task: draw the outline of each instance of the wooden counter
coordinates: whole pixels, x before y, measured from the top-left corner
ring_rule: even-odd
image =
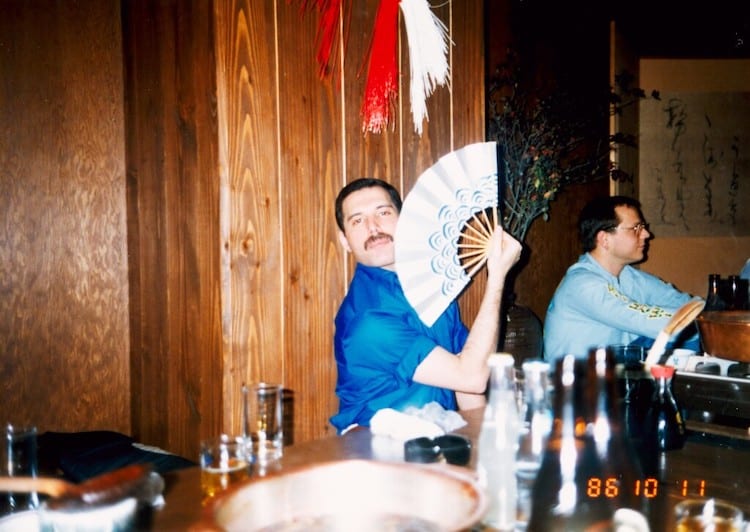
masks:
[[[680,499],[699,496],[720,498],[738,505],[750,517],[750,442],[693,433],[683,449],[666,453],[662,472],[663,478],[659,481],[655,497],[649,499],[649,517],[654,532],[671,529],[672,506]],[[377,459],[400,462],[403,458],[403,445],[383,437],[373,437],[367,429],[353,431],[341,437],[331,437],[288,447],[278,467],[284,470],[311,463],[354,458]],[[165,475],[165,506],[154,514],[153,530],[185,530],[199,520],[202,509],[198,468],[189,468]],[[481,419],[482,409],[461,412],[469,424],[458,432],[476,441]],[[476,451],[474,448],[470,467],[474,467]]]

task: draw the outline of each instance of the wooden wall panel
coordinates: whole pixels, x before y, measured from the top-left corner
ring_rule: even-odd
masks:
[[[225,367],[223,377],[224,418],[223,429],[232,433],[240,430],[241,384],[261,381],[282,383],[284,379],[284,290],[282,284],[283,257],[278,163],[279,153],[276,52],[275,6],[272,2],[240,2],[215,2],[216,17],[217,80],[221,193],[222,283],[222,321]]]
[[[200,438],[220,432],[222,421],[222,362],[218,155],[213,12],[209,4],[168,1],[156,3],[147,0],[128,2],[122,14],[125,49],[129,244],[130,248],[131,328],[133,380],[132,385],[133,433],[140,440],[195,458]]]
[[[447,151],[483,137],[480,35],[473,24],[481,24],[481,1],[439,6],[438,15],[453,28],[454,86],[439,90],[428,102],[430,119],[421,138],[414,134],[408,94],[409,64],[404,41],[400,43],[401,88],[390,129],[380,134],[362,134],[360,111],[368,68],[365,62],[379,0],[353,2],[346,49],[338,49],[340,68],[332,79],[320,80],[314,53],[319,16],[294,2],[185,2],[180,0],[77,3],[44,10],[11,0],[0,0],[9,11],[0,27],[25,53],[3,45],[0,55],[4,74],[0,128],[15,143],[2,145],[2,205],[6,221],[1,234],[3,309],[0,325],[5,391],[25,401],[40,397],[32,384],[39,373],[68,392],[48,416],[58,430],[113,429],[192,458],[202,436],[239,429],[241,383],[258,380],[281,381],[293,394],[295,442],[333,433],[327,419],[336,411],[333,320],[354,266],[337,242],[333,199],[346,182],[366,174],[389,179],[406,194],[418,175]],[[36,407],[29,417],[44,416]]]
[[[295,440],[303,441],[331,433],[328,418],[335,407],[335,363],[332,353],[333,317],[341,291],[341,254],[334,229],[333,205],[342,173],[342,113],[349,108],[341,106],[335,79],[323,81],[318,79],[314,45],[318,24],[318,16],[301,16],[298,7],[279,3],[279,132],[281,152],[278,177],[281,194],[281,217],[283,268],[284,336],[275,348],[284,359],[284,382],[293,392]]]
[[[128,309],[123,135],[122,84],[119,2],[46,3],[3,0],[0,4],[0,78],[0,312],[0,420],[36,424],[40,432],[99,429],[130,432],[128,350]]]

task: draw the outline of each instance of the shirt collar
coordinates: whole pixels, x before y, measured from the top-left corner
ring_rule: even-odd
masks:
[[[369,278],[375,281],[391,284],[394,284],[400,287],[397,275],[395,271],[389,270],[379,267],[365,265],[361,263],[357,263],[357,269]]]

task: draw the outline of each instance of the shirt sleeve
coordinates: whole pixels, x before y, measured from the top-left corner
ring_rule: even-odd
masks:
[[[599,275],[585,270],[571,274],[565,296],[567,305],[571,310],[592,320],[613,328],[641,336],[655,338],[679,306],[690,299],[689,295],[680,292],[653,276],[642,276],[638,279],[630,279],[618,286]]]
[[[630,267],[627,275],[624,280],[624,284],[632,286],[626,288],[626,292],[635,294],[634,298],[646,304],[663,308],[671,314],[694,297],[689,294],[677,290],[673,285],[649,273]]]
[[[375,311],[368,311],[353,320],[342,346],[351,373],[362,372],[371,378],[379,376],[391,380],[395,378],[410,385],[415,369],[437,345],[435,341],[422,334],[409,324],[409,318],[405,316],[401,317]]]

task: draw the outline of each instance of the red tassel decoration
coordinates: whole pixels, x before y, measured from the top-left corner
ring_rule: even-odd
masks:
[[[318,51],[316,56],[319,66],[319,74],[321,78],[329,77],[333,70],[330,65],[331,57],[337,48],[337,38],[339,18],[342,7],[343,0],[318,0],[319,4],[326,4],[321,7],[321,16],[317,39],[318,41]]]
[[[398,81],[397,44],[398,22],[398,10],[399,0],[381,0],[376,16],[363,104],[361,110],[363,132],[369,132],[380,133],[390,122],[393,101],[397,98],[399,88]]]
[[[335,69],[331,64],[331,58],[335,57],[338,46],[338,41],[337,36],[340,16],[343,10],[345,18],[345,35],[348,34],[348,15],[349,11],[343,0],[302,0],[301,10],[305,11],[310,3],[314,4],[320,14],[319,26],[316,38],[318,45],[316,59],[319,66],[319,76],[322,78],[330,77]]]

